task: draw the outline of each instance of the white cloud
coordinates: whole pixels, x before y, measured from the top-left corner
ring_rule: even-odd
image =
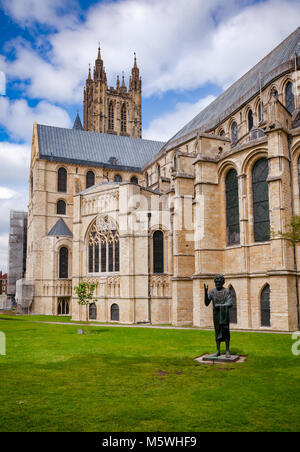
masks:
[[[5,142],[0,142],[0,159],[1,163],[0,168],[0,209],[1,213],[0,220],[0,270],[6,270],[8,257],[8,237],[10,210],[27,210],[28,196],[28,188],[30,157],[30,145],[22,145]]]
[[[136,51],[143,78],[143,94],[147,96],[172,90],[194,89],[208,82],[214,82],[224,87],[231,83],[255,64],[268,52],[299,25],[300,21],[299,1],[289,0],[268,0],[264,2],[251,4],[247,1],[229,0],[189,0],[187,8],[186,0],[124,0],[117,2],[101,2],[91,7],[86,14],[84,22],[73,22],[71,27],[62,28],[56,33],[45,37],[52,46],[45,59],[34,50],[19,41],[15,42],[17,58],[15,62],[7,64],[10,77],[29,80],[29,84],[26,89],[29,96],[42,98],[55,102],[64,102],[73,103],[82,101],[82,87],[87,74],[88,63],[95,60],[98,40],[101,41],[102,55],[107,71],[109,84],[114,84],[116,75],[124,69],[128,78],[133,61],[133,52]],[[46,1],[48,8],[51,2]],[[13,0],[13,4],[20,1]]]
[[[4,234],[0,234],[0,272],[1,270],[4,274],[5,273],[7,272],[8,264],[8,234],[6,233]]]
[[[30,154],[30,145],[23,145],[5,142],[0,142],[0,159],[1,163],[0,168],[0,176],[1,186],[9,189],[13,191],[24,188],[28,189],[27,185],[29,178]]]
[[[15,191],[10,189],[6,187],[1,187],[0,185],[0,200],[3,199],[9,199],[13,198],[16,194],[16,192]]]
[[[185,102],[177,103],[174,111],[166,113],[152,121],[147,129],[143,133],[143,138],[161,141],[167,141],[195,116],[216,98],[212,96],[207,96],[207,97],[200,99],[195,103],[189,103]]]
[[[5,13],[9,15],[22,26],[26,27],[34,22],[38,22],[49,26],[53,26],[56,28],[61,28],[73,25],[76,20],[75,12],[78,10],[76,1],[68,0],[68,2],[60,0],[2,0],[2,5]]]
[[[0,122],[9,132],[12,138],[23,140],[27,142],[31,142],[33,125],[34,121],[47,125],[63,127],[71,127],[71,121],[66,111],[61,108],[44,101],[39,102],[36,107],[32,108],[28,105],[27,101],[23,99],[10,102],[8,98],[0,97]]]

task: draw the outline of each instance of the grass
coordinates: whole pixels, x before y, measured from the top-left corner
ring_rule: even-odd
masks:
[[[7,314],[0,314],[0,320],[15,320],[19,321],[38,322],[42,321],[45,322],[63,322],[61,323],[71,322],[71,316],[67,316],[41,315],[22,315],[18,314],[11,312],[13,313]]]
[[[195,431],[300,431],[300,400],[299,383],[300,358],[291,353],[292,339],[289,335],[232,332],[232,353],[248,355],[247,362],[227,365],[200,365],[193,359],[203,354],[214,351],[214,333],[210,331],[91,327],[91,335],[77,335],[77,326],[33,323],[14,319],[0,322],[0,330],[6,334],[7,356],[0,356],[0,431],[105,431],[114,432],[141,431],[182,432]]]

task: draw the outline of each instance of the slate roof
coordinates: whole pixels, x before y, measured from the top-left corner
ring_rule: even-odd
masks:
[[[187,124],[174,136],[168,141],[165,147],[166,150],[172,147],[181,141],[183,137],[189,138],[195,134],[195,131],[200,132],[208,132],[214,128],[242,105],[247,102],[260,91],[260,79],[261,78],[262,88],[287,70],[293,70],[295,66],[295,53],[298,57],[298,66],[300,66],[300,26],[295,31],[249,71],[237,81],[228,89]]]
[[[66,162],[91,166],[97,166],[135,171],[140,171],[141,167],[158,153],[165,143],[161,142],[116,135],[110,134],[89,132],[76,129],[68,129],[37,124],[40,158],[60,162]],[[111,160],[114,157],[116,161]]]
[[[72,233],[62,218],[61,217],[51,229],[48,234],[48,236],[68,236],[72,237],[73,236]]]

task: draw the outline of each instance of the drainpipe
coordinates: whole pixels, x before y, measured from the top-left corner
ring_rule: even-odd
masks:
[[[148,212],[148,321],[151,325],[151,261],[150,257],[151,247],[151,227],[150,229],[151,214],[152,213]]]
[[[298,331],[300,331],[300,321],[299,300],[299,289],[298,274],[297,263],[296,248],[295,244],[292,244],[293,248],[294,268],[296,272],[296,287],[297,309],[297,317]],[[291,198],[291,206],[292,216],[294,216],[294,203],[293,188],[293,184],[292,165],[291,144],[292,136],[288,134],[288,141],[289,163],[290,176]]]

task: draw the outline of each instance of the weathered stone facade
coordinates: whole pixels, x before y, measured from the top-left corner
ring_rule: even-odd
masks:
[[[81,279],[98,282],[90,317],[96,321],[130,323],[145,322],[212,327],[212,311],[204,306],[204,282],[212,288],[214,274],[225,274],[226,284],[235,295],[236,329],[297,330],[299,307],[296,284],[300,263],[300,252],[278,236],[270,236],[269,229],[286,231],[292,215],[300,214],[299,178],[300,140],[299,110],[300,106],[300,57],[294,58],[294,46],[300,43],[300,28],[280,46],[291,46],[290,56],[266,73],[263,81],[254,78],[256,67],[245,76],[249,78],[249,90],[234,99],[229,90],[203,112],[205,122],[215,109],[218,119],[212,117],[203,125],[197,126],[197,117],[149,158],[138,168],[110,164],[93,166],[86,161],[78,162],[44,157],[38,125],[34,125],[31,167],[31,183],[28,224],[28,251],[26,277],[35,281],[35,293],[32,312],[46,314],[71,314],[76,321],[85,318],[78,304],[73,289]],[[58,191],[58,170],[62,167],[67,171],[67,185],[64,193]],[[93,171],[95,178],[93,186],[86,187],[87,171]],[[81,140],[90,132],[73,131],[73,140]],[[57,213],[58,200],[65,201],[65,213]],[[227,94],[233,104],[220,111]],[[270,57],[274,63],[277,48]],[[237,81],[233,88],[239,93]],[[269,60],[263,60],[264,70]]]

